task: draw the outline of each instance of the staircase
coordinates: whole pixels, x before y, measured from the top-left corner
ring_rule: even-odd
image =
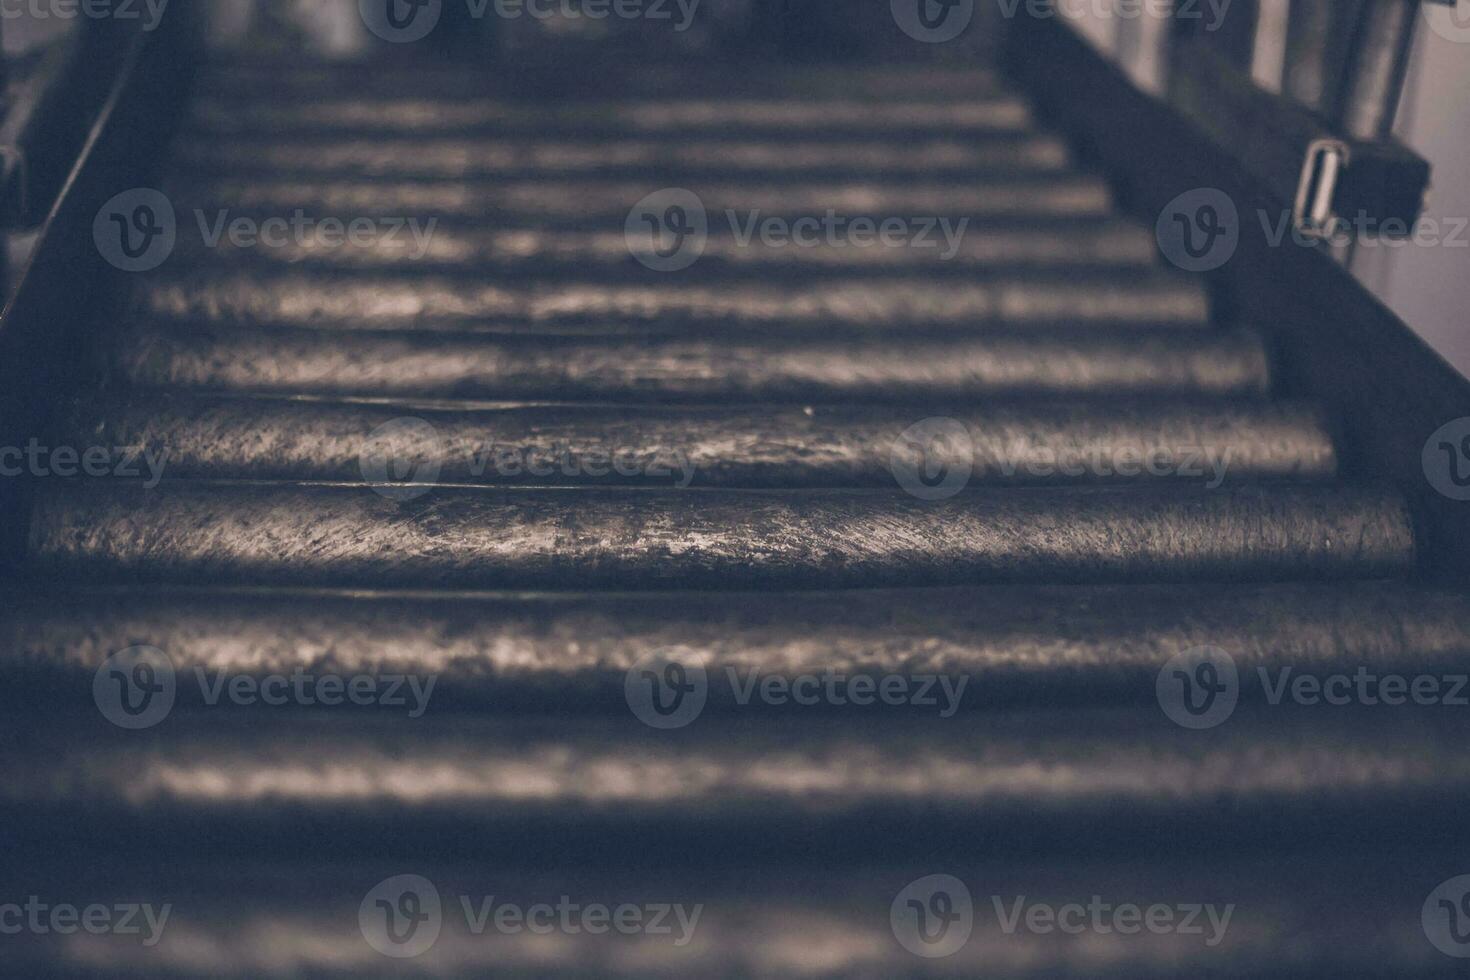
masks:
[[[1022,96],[989,68],[657,67],[572,98],[499,91],[474,71],[244,62],[215,66],[199,83],[163,186],[176,214],[177,243],[97,330],[98,389],[68,396],[54,445],[137,448],[138,478],[41,481],[28,522],[26,577],[0,619],[15,735],[0,788],[0,815],[24,856],[6,892],[72,901],[173,903],[160,942],[86,933],[16,937],[13,951],[30,975],[1150,976],[1446,973],[1457,964],[1426,939],[1430,890],[1469,868],[1462,826],[1470,791],[1465,712],[1451,705],[1303,704],[1280,679],[1462,675],[1470,645],[1470,602],[1419,582],[1415,515],[1397,490],[1354,478],[1352,427],[1275,380],[1271,326],[1217,316],[1203,280],[1177,271]],[[504,902],[701,907],[692,930],[477,929],[468,908],[490,895]],[[1011,910],[1072,904],[1091,911],[1076,932]],[[1116,908],[1162,906],[1174,926],[1128,930]]]

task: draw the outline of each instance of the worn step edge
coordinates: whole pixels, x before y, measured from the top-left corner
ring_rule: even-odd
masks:
[[[451,332],[427,324],[410,332],[373,329],[285,329],[243,324],[229,327],[201,322],[108,324],[101,327],[100,370],[124,382],[142,386],[272,394],[417,398],[779,402],[805,405],[832,401],[959,402],[1012,397],[1125,398],[1172,396],[1202,398],[1263,396],[1271,386],[1270,365],[1262,337],[1250,329],[1229,331],[1090,327],[1055,330],[1042,327],[924,336],[916,329],[843,336],[836,328],[788,330],[773,323],[768,334],[700,331],[678,320],[635,324],[589,320],[581,337],[563,327],[481,322],[476,332]]]
[[[1202,329],[1210,325],[1209,297],[1202,283],[1149,270],[1086,274],[1062,270],[967,278],[962,281],[911,276],[889,279],[844,278],[811,281],[731,280],[670,281],[655,274],[645,282],[537,280],[514,275],[497,280],[473,273],[459,276],[414,275],[400,267],[391,276],[369,271],[271,272],[228,266],[159,273],[134,284],[132,316],[220,324],[262,324],[355,330],[399,330],[457,324],[524,324],[552,332],[563,327],[587,329],[598,324],[680,323],[690,335],[702,327],[821,331],[837,326],[874,331],[912,331],[923,328],[968,332],[984,329],[1071,326]]]
[[[1357,676],[1443,677],[1470,673],[1470,598],[1389,582],[1255,586],[995,587],[800,593],[490,594],[208,589],[64,588],[0,593],[0,669],[25,696],[11,707],[21,715],[65,708],[92,712],[95,679],[131,647],[150,647],[159,675],[176,678],[174,711],[206,709],[208,688],[198,678],[295,676],[434,677],[430,710],[627,714],[629,686],[641,684],[639,670],[676,662],[702,681],[703,712],[848,711],[862,716],[1132,703],[1157,712],[1158,684],[1170,665],[1205,647],[1234,674],[1232,695],[1243,710],[1265,706],[1277,678]],[[927,677],[928,698],[875,700],[865,705],[786,690],[780,701],[739,696],[752,679],[813,677],[842,679],[900,677],[908,695]],[[1378,710],[1422,711],[1412,691]],[[1281,713],[1332,711],[1319,700],[1316,707],[1282,703]],[[1456,696],[1446,683],[1435,685],[1443,700]],[[269,714],[283,709],[256,700],[254,707]]]
[[[620,406],[592,405],[458,406],[166,394],[146,391],[78,402],[57,431],[59,445],[122,447],[147,466],[147,479],[249,479],[323,482],[386,481],[399,469],[428,484],[627,484],[746,487],[914,487],[919,493],[956,492],[968,485],[1103,484],[1166,481],[1214,488],[1227,481],[1331,479],[1338,469],[1335,443],[1322,409],[1298,403],[1026,403],[987,409],[898,406]]]
[[[1368,578],[1405,575],[1414,567],[1414,529],[1405,501],[1395,493],[1374,488],[1295,486],[1192,488],[968,490],[939,500],[900,491],[814,490],[809,491],[465,488],[407,484],[341,485],[162,483],[152,488],[116,481],[111,485],[64,483],[49,487],[32,508],[27,559],[34,574],[109,581],[198,581],[257,584],[539,588],[807,588],[952,584],[1219,581]]]

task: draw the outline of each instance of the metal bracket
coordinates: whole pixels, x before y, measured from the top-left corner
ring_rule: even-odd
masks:
[[[1300,174],[1293,212],[1293,223],[1296,230],[1307,238],[1326,239],[1333,231],[1333,210],[1339,179],[1351,161],[1351,150],[1347,143],[1336,139],[1316,139],[1308,145]]]

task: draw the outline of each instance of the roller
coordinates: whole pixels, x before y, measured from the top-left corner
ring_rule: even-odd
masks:
[[[172,326],[137,324],[106,338],[105,367],[122,380],[142,385],[269,393],[408,397],[597,399],[677,401],[722,400],[811,403],[851,400],[960,400],[1009,396],[1261,395],[1268,387],[1268,361],[1259,335],[1246,331],[1114,330],[1051,332],[1034,329],[944,339],[728,338],[690,340],[664,336],[579,337],[219,327],[185,323]]]
[[[1134,270],[1156,264],[1156,243],[1150,230],[1128,222],[1082,220],[1020,224],[1013,221],[959,224],[965,219],[948,219],[950,224],[925,231],[925,224],[905,224],[905,236],[858,246],[803,230],[803,242],[718,231],[704,240],[696,265],[714,277],[757,274],[781,277],[852,273],[975,277],[1003,270]],[[495,228],[456,221],[417,226],[421,230],[365,236],[276,235],[268,241],[200,233],[197,223],[182,227],[168,269],[186,265],[362,269],[426,274],[447,273],[548,278],[615,277],[654,279],[657,275],[635,260],[626,232],[543,228]],[[216,219],[206,216],[206,229]]]
[[[156,853],[163,841],[171,855],[353,861],[395,858],[401,863],[476,858],[509,866],[567,869],[651,862],[662,868],[741,868],[765,862],[899,863],[1041,855],[1052,859],[1199,858],[1202,841],[1214,856],[1276,854],[1280,842],[1309,835],[1316,848],[1336,849],[1386,833],[1397,849],[1463,851],[1462,816],[1470,794],[1463,714],[1382,711],[1366,726],[1361,712],[1240,712],[1218,728],[1190,731],[1153,712],[1120,709],[918,718],[773,717],[763,713],[703,718],[675,730],[653,729],[634,716],[502,718],[433,713],[410,718],[387,690],[377,702],[305,709],[284,706],[266,718],[222,704],[208,711],[171,714],[152,728],[123,732],[94,714],[36,724],[3,753],[0,815],[17,850],[44,842],[63,853],[104,850],[110,859]]]
[[[929,132],[982,134],[1032,131],[1034,124],[1029,108],[1018,96],[994,95],[943,101],[885,99],[881,101],[833,98],[810,102],[774,99],[675,99],[569,102],[472,98],[453,101],[405,98],[367,98],[351,95],[290,102],[220,100],[206,95],[192,102],[187,127],[207,133],[265,132],[278,134],[341,131],[401,136],[458,135],[511,132],[601,134],[640,134],[666,132],[725,132],[821,135],[870,133],[893,137]]]
[[[177,675],[218,677],[434,675],[430,710],[620,715],[628,711],[625,686],[629,671],[653,657],[704,669],[707,712],[937,716],[939,706],[824,704],[820,709],[737,697],[748,678],[927,676],[966,680],[951,713],[1132,705],[1153,712],[1160,669],[1180,653],[1207,646],[1227,653],[1235,663],[1241,712],[1269,704],[1261,677],[1328,677],[1367,669],[1376,675],[1445,676],[1470,672],[1470,601],[1461,595],[1397,584],[1371,583],[1104,587],[1011,586],[797,593],[480,594],[101,588],[6,592],[0,605],[0,662],[14,692],[8,709],[28,717],[65,708],[92,712],[92,679],[110,656],[140,643],[163,651]],[[201,688],[191,683],[177,686],[174,711],[209,710]],[[1328,708],[1286,703],[1280,713],[1318,715]]]
[[[421,140],[402,138],[294,138],[289,141],[260,138],[185,138],[174,147],[173,171],[237,175],[251,173],[282,176],[316,174],[333,177],[455,178],[466,179],[593,174],[600,176],[644,177],[665,172],[672,182],[701,175],[757,174],[768,180],[787,175],[817,174],[828,179],[841,175],[928,176],[1059,171],[1068,165],[1067,147],[1053,136],[994,136],[976,141],[937,139],[898,141],[756,141],[679,136],[665,139],[590,139],[578,140],[475,138]]]
[[[639,201],[670,186],[667,179],[631,181],[580,179],[496,180],[410,180],[310,177],[192,177],[182,174],[168,180],[168,192],[185,227],[198,227],[200,210],[208,227],[225,208],[227,217],[293,217],[299,211],[311,219],[374,217],[480,221],[502,226],[537,224],[621,229]],[[1096,176],[1042,175],[983,181],[778,181],[745,179],[737,182],[691,181],[687,189],[697,194],[713,228],[729,227],[725,212],[733,211],[746,223],[753,212],[763,217],[824,217],[829,210],[846,219],[971,217],[973,226],[1005,218],[1029,221],[1053,218],[1104,218],[1114,213],[1108,186]]]
[[[1405,575],[1414,562],[1414,536],[1404,501],[1387,491],[1338,487],[1092,490],[976,490],[934,501],[903,491],[781,491],[438,488],[424,494],[405,484],[362,486],[192,484],[165,480],[155,488],[77,483],[53,486],[35,502],[29,533],[28,563],[38,574],[79,580],[478,588],[840,587],[1022,582],[1127,582],[1334,579]]]
[[[758,62],[737,73],[686,64],[653,62],[627,66],[612,79],[606,74],[619,66],[602,64],[598,81],[604,91],[661,95],[675,89],[687,95],[850,100],[859,98],[946,101],[1001,93],[1004,81],[990,67],[917,62],[876,65]],[[497,72],[424,62],[396,66],[379,59],[366,63],[342,62],[327,67],[280,59],[264,61],[241,60],[204,65],[194,90],[222,102],[285,98],[306,92],[315,98],[323,95],[428,98],[453,102],[483,98],[486,91],[517,84],[517,71]]]
[[[1161,480],[1200,486],[1261,479],[1330,480],[1336,473],[1336,452],[1321,411],[1303,405],[1140,403],[998,405],[983,411],[848,406],[766,407],[551,405],[460,406],[144,394],[99,403],[94,398],[78,405],[58,438],[62,444],[135,447],[147,458],[166,460],[168,478],[358,481],[370,456],[386,454],[434,470],[440,483],[633,483],[744,487],[896,486],[896,472],[961,471],[974,484],[1122,483]]]
[[[402,271],[396,276],[326,272],[265,275],[240,269],[207,269],[152,276],[137,285],[132,305],[137,316],[168,318],[202,324],[262,324],[364,330],[443,326],[457,328],[525,324],[553,331],[561,325],[664,323],[686,336],[708,327],[760,326],[786,333],[844,325],[897,331],[928,325],[968,331],[977,326],[1075,325],[1176,326],[1194,329],[1208,325],[1208,298],[1201,283],[1160,273],[1068,275],[1058,272],[939,282],[927,279],[839,279],[797,282],[684,280],[656,273],[639,283],[507,279],[493,282],[475,275],[430,277]]]
[[[747,861],[737,874],[670,868],[650,846],[640,861],[621,868],[514,867],[470,859],[386,860],[375,847],[346,866],[310,857],[288,866],[263,846],[253,858],[181,863],[177,850],[162,840],[172,860],[137,858],[85,870],[47,867],[44,880],[63,893],[101,903],[148,902],[157,916],[166,902],[172,911],[154,946],[143,946],[140,935],[16,936],[6,943],[11,965],[31,976],[106,977],[359,977],[390,972],[398,965],[367,942],[387,921],[377,902],[403,898],[404,874],[432,887],[441,908],[433,941],[410,946],[414,972],[433,977],[543,976],[550,960],[564,977],[616,977],[867,976],[1161,978],[1216,971],[1230,976],[1281,976],[1281,945],[1289,936],[1291,970],[1322,976],[1354,975],[1364,962],[1393,962],[1397,976],[1448,976],[1454,962],[1426,942],[1418,913],[1457,853],[1373,850],[1347,864],[1322,854],[1221,859],[1208,853],[1172,856],[1167,863],[956,858],[816,869],[791,861],[776,865]],[[947,957],[923,958],[899,942],[893,921],[912,928],[914,911],[940,892],[927,889],[936,874],[948,875],[949,901],[972,913],[968,931]],[[576,930],[494,926],[475,932],[465,901],[478,918],[481,908],[527,911],[543,902],[558,925],[562,902]],[[652,934],[623,935],[582,913],[627,905],[640,909],[643,923],[662,922]],[[997,904],[1008,922],[1014,909],[1065,910],[1067,929],[1004,928]],[[1141,911],[1160,906],[1153,931],[1128,917],[1128,905]],[[685,915],[659,914],[653,906],[678,904]]]

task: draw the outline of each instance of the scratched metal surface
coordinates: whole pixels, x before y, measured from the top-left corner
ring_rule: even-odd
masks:
[[[626,716],[625,679],[630,668],[658,655],[703,668],[709,681],[705,711],[770,713],[783,710],[758,699],[741,704],[728,671],[741,678],[915,674],[967,678],[957,707],[964,712],[1031,707],[1138,705],[1151,717],[1160,667],[1181,651],[1212,645],[1235,660],[1243,704],[1266,701],[1262,677],[1351,674],[1361,665],[1379,674],[1463,674],[1470,657],[1470,601],[1459,594],[1373,580],[1367,583],[1094,587],[1046,586],[762,593],[557,594],[81,588],[6,593],[0,608],[0,665],[28,694],[10,705],[15,712],[91,711],[91,679],[113,653],[139,643],[161,649],[182,677],[202,668],[213,676],[433,674],[432,709]],[[177,689],[177,709],[203,707],[202,690],[183,683]],[[821,711],[861,715],[872,708],[832,704]]]
[[[528,335],[545,329],[487,323],[480,333],[364,330],[356,319],[344,329],[273,329],[184,322],[175,326],[137,324],[113,330],[100,352],[104,369],[118,379],[138,385],[264,393],[446,398],[661,401],[742,400],[805,404],[838,401],[949,401],[1010,396],[1263,396],[1271,383],[1266,351],[1259,333],[1244,331],[1110,329],[1050,331],[1039,328],[941,338],[909,336],[835,338],[813,325],[811,338],[723,336],[691,341],[683,324],[587,323],[585,332],[623,336],[577,336],[559,324],[555,336]]]
[[[483,275],[447,276],[279,272],[274,275],[226,267],[184,271],[151,277],[135,289],[135,315],[210,324],[253,323],[350,329],[406,329],[421,325],[527,323],[555,327],[601,322],[678,322],[688,335],[706,327],[771,326],[785,333],[843,325],[896,330],[933,324],[965,332],[977,326],[1084,325],[1204,327],[1208,321],[1207,299],[1200,283],[1154,272],[1121,270],[1102,275],[1031,274],[956,282],[911,278],[888,280],[848,279],[813,282],[733,281],[695,284],[654,279],[637,284],[584,281],[487,281]]]
[[[748,487],[897,486],[899,472],[963,472],[971,484],[1133,483],[1165,480],[1201,486],[1272,479],[1327,480],[1337,473],[1337,454],[1328,420],[1317,407],[1287,402],[1049,402],[947,407],[937,405],[703,406],[334,402],[315,399],[270,399],[141,391],[77,403],[59,433],[79,445],[125,446],[162,461],[165,478],[254,479],[351,482],[361,480],[372,454],[434,471],[438,483],[578,484],[589,483]],[[903,433],[927,422],[964,435],[920,448],[928,428]]]
[[[787,333],[803,327],[849,324],[875,329],[935,324],[967,329],[978,325],[1075,324],[1202,327],[1208,322],[1207,298],[1200,283],[1155,272],[1124,270],[1102,275],[1037,274],[963,281],[838,279],[830,282],[773,283],[761,280],[690,284],[653,279],[640,284],[609,284],[592,281],[487,281],[481,274],[456,277],[281,273],[270,275],[224,267],[157,275],[138,285],[135,298],[136,315],[225,324],[235,322],[361,329],[403,329],[425,323],[528,322],[551,326],[602,321],[677,321],[693,333],[702,325],[778,325]]]
[[[1414,564],[1414,530],[1405,503],[1390,491],[1341,487],[1090,490],[1067,489],[973,490],[945,500],[922,500],[904,491],[786,491],[439,488],[403,501],[364,486],[220,485],[164,482],[152,489],[114,484],[58,486],[34,505],[28,559],[37,574],[117,581],[208,581],[322,585],[553,588],[743,587],[837,587],[1018,582],[1330,579],[1402,575]]]
[[[366,975],[394,967],[363,941],[362,897],[385,876],[420,871],[456,894],[573,894],[705,901],[708,915],[687,949],[574,935],[474,937],[455,924],[407,971],[422,974],[1002,976],[1345,975],[1382,962],[1402,975],[1444,971],[1419,922],[1425,894],[1468,861],[1462,826],[1470,785],[1461,710],[1275,704],[1266,672],[1319,679],[1359,671],[1454,678],[1470,664],[1470,604],[1416,583],[1414,518],[1396,491],[1337,481],[1353,432],[1313,407],[1274,399],[1264,324],[1219,323],[1202,282],[1164,273],[1148,229],[1119,221],[1112,196],[991,72],[928,67],[679,72],[659,63],[584,100],[521,97],[543,78],[272,64],[229,65],[206,76],[166,183],[181,218],[179,254],[134,284],[129,308],[101,313],[106,396],[73,404],[59,437],[166,455],[163,481],[40,481],[24,561],[36,588],[0,595],[0,665],[9,683],[0,819],[21,862],[0,874],[0,896],[46,890],[179,901],[171,935],[155,949],[79,933],[6,944],[28,975]],[[719,229],[681,277],[643,270],[622,231],[635,202],[676,180],[694,187],[711,214],[946,216],[972,225],[949,261],[898,249],[744,247]],[[538,451],[686,453],[695,488],[364,486],[364,450],[459,483],[481,442]],[[1237,917],[1217,948],[1191,936],[1007,933],[987,903],[991,896],[1238,902]],[[193,209],[212,215],[410,216],[443,222],[434,235],[337,248],[314,235],[276,251],[205,245]],[[421,708],[210,703],[209,684],[304,672],[435,683]],[[936,871],[961,875],[976,889],[976,933],[952,959],[924,960],[899,946],[889,908],[905,883]],[[1227,650],[1239,670],[1239,707],[1219,727],[1189,731],[1166,718],[1155,685],[1170,657],[1199,645]],[[934,676],[940,704],[796,706],[741,699],[751,674],[790,681],[813,674]],[[154,645],[177,671],[177,703],[156,727],[121,733],[95,699],[113,653]],[[971,466],[971,489],[931,502],[895,488],[893,445],[908,425],[939,415],[964,424],[974,453],[904,457],[913,466]],[[701,666],[711,680],[704,712],[685,729],[657,731],[637,718],[627,680],[651,656]],[[1230,466],[1218,489],[1179,472],[1127,487],[1074,487],[1108,477],[1032,473],[1041,457],[1080,461],[1129,446]],[[407,415],[434,426],[429,447],[410,431],[372,432]]]

